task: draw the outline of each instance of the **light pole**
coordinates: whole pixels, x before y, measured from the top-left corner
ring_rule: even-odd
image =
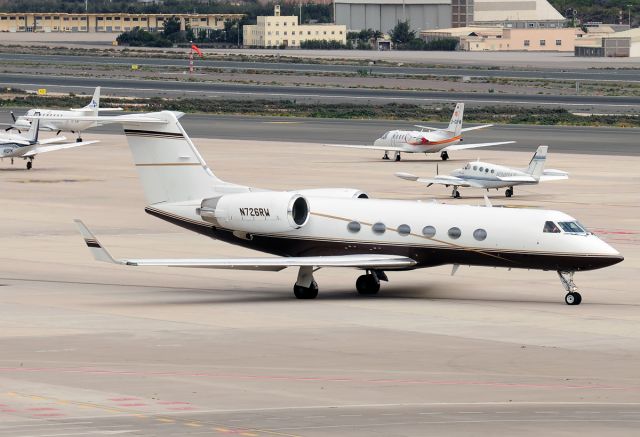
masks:
[[[631,9],[633,5],[631,4],[627,4],[628,10],[628,18],[629,28],[631,28]]]

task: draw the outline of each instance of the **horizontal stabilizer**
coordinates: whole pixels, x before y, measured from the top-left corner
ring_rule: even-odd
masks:
[[[528,175],[523,175],[519,176],[513,176],[499,177],[498,175],[498,179],[504,182],[523,183],[530,182],[535,183],[536,181],[537,180],[533,177]]]
[[[26,157],[33,156],[44,153],[53,151],[66,149],[84,146],[100,142],[97,140],[91,140],[93,141],[77,142],[61,144],[43,145],[39,145],[35,146],[22,155],[22,156]]]
[[[416,181],[419,179],[418,176],[412,174],[400,172],[398,172],[394,174],[395,176],[405,180],[412,181]]]
[[[48,138],[50,139],[39,140],[38,144],[40,145],[44,145],[63,142],[68,140],[67,139],[67,138],[63,136],[56,136],[58,137]]]
[[[274,257],[223,259],[115,259],[110,254],[100,243],[82,221],[74,220],[92,254],[96,260],[106,262],[130,266],[158,266],[248,270],[279,271],[289,267],[299,267],[303,266],[316,267],[345,267],[365,269],[378,269],[387,270],[411,268],[417,264],[415,260],[404,256],[367,254],[359,255],[294,257]]]
[[[409,152],[405,148],[397,147],[387,147],[368,145],[360,145],[338,144],[323,144],[323,146],[334,147],[347,148],[364,149],[379,150],[390,151],[405,152]]]
[[[465,132],[475,130],[486,128],[493,126],[493,124],[487,124],[485,125],[475,126],[473,127],[463,128],[462,127],[461,132]]]
[[[434,131],[436,130],[440,130],[440,129],[433,127],[426,126],[420,125],[413,125],[421,129]]]
[[[473,144],[461,143],[449,146],[441,150],[445,151],[449,151],[462,150],[476,148],[487,147],[515,143],[515,141],[507,141],[505,142],[479,143]]]

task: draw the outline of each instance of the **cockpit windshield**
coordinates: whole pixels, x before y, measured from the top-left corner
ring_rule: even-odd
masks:
[[[557,225],[554,222],[550,221],[546,221],[543,230],[544,233],[559,233],[561,232]]]
[[[387,139],[390,133],[390,131],[387,132],[386,131],[382,137],[382,139]]]
[[[574,221],[570,222],[558,222],[559,226],[561,227],[564,232],[571,233],[587,233],[587,232],[578,222]]]
[[[589,233],[581,224],[576,221],[562,222],[558,222],[557,224],[552,221],[546,221],[543,230],[544,233],[561,233],[561,232],[577,234],[587,234]]]

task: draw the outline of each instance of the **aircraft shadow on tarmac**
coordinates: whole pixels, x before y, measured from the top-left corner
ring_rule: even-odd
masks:
[[[182,291],[173,288],[170,290],[158,288],[157,292],[151,294],[148,300],[133,302],[129,300],[120,302],[113,301],[108,305],[115,306],[129,306],[148,307],[163,305],[175,305],[179,306],[198,305],[216,305],[262,303],[282,303],[289,302],[296,305],[302,301],[293,298],[290,290],[272,289],[253,291],[195,289],[187,289]],[[320,292],[316,301],[368,301],[421,300],[466,302],[532,304],[557,306],[559,301],[555,299],[543,300],[533,297],[514,298],[510,296],[503,299],[494,296],[483,297],[481,290],[474,296],[464,292],[453,290],[448,286],[446,292],[441,286],[427,285],[416,286],[388,286],[376,296],[360,296],[353,290],[349,289]],[[166,293],[180,293],[180,297],[167,298]],[[306,302],[312,305],[314,302]]]

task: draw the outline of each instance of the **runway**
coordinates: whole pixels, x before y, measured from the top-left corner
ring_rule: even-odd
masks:
[[[97,86],[102,86],[106,93],[117,96],[140,97],[172,97],[246,99],[289,100],[309,102],[333,102],[362,104],[373,103],[435,103],[463,101],[471,105],[536,105],[572,108],[602,108],[612,110],[631,110],[640,104],[640,96],[620,97],[614,96],[564,95],[477,93],[443,92],[357,88],[343,88],[311,86],[307,87],[222,83],[158,80],[113,79],[65,76],[42,76],[34,74],[12,74],[0,73],[0,85],[33,90],[45,88],[52,92],[63,92],[88,93]]]
[[[388,130],[399,129],[414,129],[413,122],[396,120],[358,120],[276,117],[263,117],[228,115],[186,114],[181,121],[192,137],[213,139],[281,141],[292,143],[304,143],[369,144]],[[494,142],[516,140],[516,144],[492,147],[493,150],[532,151],[540,144],[548,144],[552,153],[569,153],[603,155],[616,155],[639,156],[640,146],[637,139],[640,134],[640,129],[625,128],[554,126],[520,125],[497,125],[490,128],[472,132],[465,136],[466,141],[481,142]],[[94,135],[103,133],[118,134],[122,129],[116,125],[105,125],[87,131],[83,136],[88,139]],[[18,115],[26,112],[26,108],[0,109],[0,121],[10,122],[9,110],[13,110]],[[377,158],[377,152],[360,151],[362,158]],[[447,127],[444,123],[428,122],[435,127]],[[333,148],[333,153],[339,155],[343,151]],[[410,155],[405,155],[405,159],[412,159]]]
[[[0,436],[22,437],[105,435],[172,436],[176,435],[309,436],[539,435],[634,436],[640,421],[638,370],[640,363],[640,296],[632,285],[640,265],[640,226],[638,222],[640,157],[628,156],[551,153],[548,166],[570,172],[570,180],[517,188],[511,200],[498,191],[488,193],[495,206],[542,207],[565,211],[623,253],[625,261],[613,267],[575,275],[583,297],[582,306],[568,307],[561,301],[564,293],[554,272],[461,267],[453,278],[450,266],[391,274],[377,297],[362,298],[354,292],[355,270],[321,269],[316,274],[321,293],[315,301],[298,301],[291,296],[296,272],[242,272],[199,269],[137,268],[94,262],[71,220],[81,217],[116,257],[200,258],[257,256],[251,252],[191,234],[145,214],[141,188],[122,134],[93,133],[99,144],[37,156],[34,169],[26,172],[23,162],[0,162],[3,206],[0,210],[0,273]],[[484,205],[483,192],[462,188],[462,199],[453,201],[444,187],[425,188],[393,177],[395,170],[430,175],[435,167],[421,158],[388,163],[354,150],[334,151],[312,143],[198,138],[196,144],[213,171],[224,180],[272,189],[300,189],[322,186],[357,187],[373,196]],[[531,152],[480,150],[482,159],[517,166],[528,162]],[[441,174],[477,157],[477,151],[460,152],[451,162],[439,163]]]
[[[227,70],[255,70],[297,72],[357,73],[363,69],[373,74],[394,75],[422,75],[442,77],[459,77],[466,76],[473,77],[571,80],[611,82],[626,82],[633,83],[640,82],[640,76],[637,70],[627,69],[578,69],[574,68],[560,69],[543,68],[537,69],[508,69],[435,67],[364,65],[344,65],[327,63],[317,64],[285,62],[250,62],[219,60],[198,59],[197,66]],[[187,67],[184,59],[133,57],[50,55],[43,55],[8,53],[0,53],[0,61],[8,62],[17,61],[53,64],[94,65],[132,65],[162,67]]]

